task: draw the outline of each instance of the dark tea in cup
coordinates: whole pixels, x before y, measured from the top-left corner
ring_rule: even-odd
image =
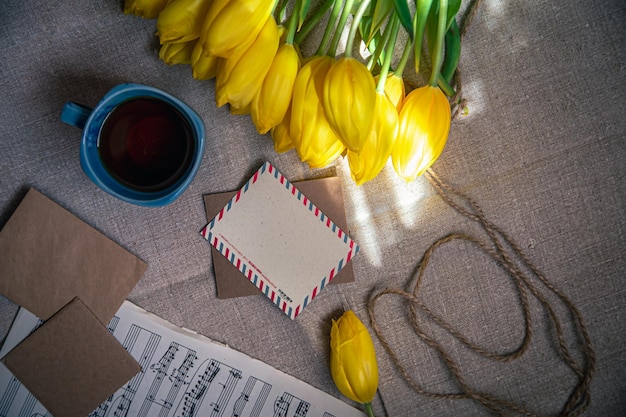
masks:
[[[109,194],[129,203],[151,207],[165,206],[177,199],[191,183],[201,164],[204,148],[204,125],[199,115],[190,107],[179,99],[157,88],[145,85],[128,83],[117,85],[104,95],[94,109],[75,102],[66,102],[61,113],[61,121],[83,130],[80,151],[80,163],[86,175],[97,185]]]
[[[148,97],[140,97],[123,102],[113,109],[104,121],[99,139],[98,148],[99,155],[110,174],[126,186],[141,191],[153,191],[166,188],[177,182],[185,173],[195,154],[195,143],[190,125],[177,109],[163,101]]]

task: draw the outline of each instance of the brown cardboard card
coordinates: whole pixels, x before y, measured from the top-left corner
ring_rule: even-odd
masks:
[[[294,183],[298,189],[335,223],[343,230],[348,230],[340,179],[336,176],[318,179],[301,181]],[[211,251],[215,273],[218,298],[222,299],[260,294],[259,290],[230,262],[211,245]],[[236,191],[222,193],[210,194],[204,196],[206,214],[208,222],[215,217],[234,195]],[[331,284],[353,282],[355,278],[351,261],[343,268],[331,282]]]
[[[0,232],[0,293],[44,320],[49,318],[78,295],[102,323],[108,323],[147,268],[146,264],[116,243],[34,189],[30,189],[16,210]]]
[[[80,299],[75,298],[11,351],[2,361],[11,371],[50,413],[56,417],[83,417],[87,415],[141,370],[140,366]]]

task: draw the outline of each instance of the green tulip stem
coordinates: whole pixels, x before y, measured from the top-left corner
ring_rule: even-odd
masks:
[[[356,35],[360,22],[368,7],[370,3],[370,0],[363,0],[359,6],[357,12],[354,16],[353,20],[350,27],[346,44],[345,53],[346,56],[352,56],[352,51],[354,42]]]
[[[367,403],[364,403],[364,406],[368,417],[375,417],[374,414],[371,404],[371,402]]]
[[[345,27],[348,18],[355,0],[346,0],[339,21],[337,28],[335,31],[330,47],[328,51],[327,55],[334,57],[336,53],[339,41]],[[351,49],[346,48],[345,53],[346,58],[351,56]]]
[[[399,61],[395,71],[395,74],[401,77],[403,73],[409,58],[413,49],[413,47],[412,43],[408,40],[407,39],[400,61]]]
[[[300,9],[302,4],[302,0],[296,0],[294,9],[288,21],[287,25],[287,35],[285,41],[286,44],[292,45],[294,42],[294,38],[298,24]]]
[[[321,41],[318,49],[316,55],[320,56],[324,54],[324,50],[329,38],[333,31],[340,12],[342,1],[340,0],[333,0],[333,5],[330,16]]]
[[[294,43],[300,44],[318,24],[322,17],[335,2],[335,0],[326,0],[307,22],[303,26],[300,31],[299,30],[295,36]]]
[[[393,53],[397,39],[398,32],[399,30],[400,22],[395,13],[394,13],[391,19],[391,26],[392,24],[391,34],[387,48],[384,61],[379,76],[378,84],[376,90],[380,93],[384,93],[384,88],[391,64]]]
[[[429,86],[436,87],[438,84],[438,80],[443,60],[443,51],[445,34],[447,30],[447,18],[448,0],[439,0],[438,22],[437,31],[434,47],[432,63],[431,76],[429,82]]]

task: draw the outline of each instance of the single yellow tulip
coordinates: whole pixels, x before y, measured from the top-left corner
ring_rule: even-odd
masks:
[[[272,138],[274,144],[274,148],[277,153],[282,153],[290,150],[294,148],[294,145],[289,133],[289,127],[291,116],[291,111],[289,107],[286,113],[284,119],[270,130],[270,134]]]
[[[161,44],[166,43],[185,42],[199,38],[204,20],[211,4],[211,0],[171,0],[158,16],[156,24],[158,36]]]
[[[325,166],[341,155],[345,148],[343,143],[329,125],[322,103],[324,79],[334,60],[328,56],[316,56],[306,62],[298,73],[294,85],[291,108],[291,119],[289,132],[295,148],[301,160],[307,163],[312,168],[317,168]]]
[[[450,105],[444,93],[437,87],[428,85],[411,91],[404,101],[399,116],[397,141],[392,152],[392,162],[395,170],[398,175],[408,181],[413,181],[430,167],[440,155],[446,144],[449,132],[451,120],[451,114]]]
[[[342,394],[354,401],[365,404],[370,404],[374,398],[378,385],[378,370],[374,345],[368,330],[352,310],[348,310],[336,321],[332,321],[330,340],[330,371],[335,384]]]
[[[124,5],[124,13],[133,15],[148,19],[152,19],[156,18],[159,14],[166,6],[169,0],[125,0]]]
[[[352,57],[344,57],[333,63],[324,81],[323,104],[329,123],[348,149],[354,152],[359,152],[363,146],[369,134],[374,114],[375,94],[375,85],[373,76],[364,64]]]
[[[360,153],[356,153],[348,150],[347,155],[348,160],[352,177],[356,184],[360,185],[376,177],[384,167],[389,159],[396,140],[398,120],[398,113],[395,106],[384,92],[377,92],[376,96],[374,118],[370,134],[363,146]]]
[[[239,51],[233,56],[219,61],[216,79],[216,98],[217,106],[220,107],[227,103],[236,109],[244,109],[250,104],[260,87],[271,65],[278,48],[279,38],[279,31],[274,17],[270,15],[263,28],[254,41],[247,49]]]
[[[168,65],[185,64],[190,64],[191,60],[192,52],[196,43],[196,40],[192,40],[184,43],[166,43],[161,46],[159,52],[159,58]]]
[[[319,119],[311,127],[311,132],[312,136],[308,141],[308,146],[302,146],[302,142],[293,144],[302,162],[307,163],[310,169],[315,169],[325,167],[337,159],[344,152],[345,147],[333,131],[326,121],[321,121]]]
[[[205,51],[209,54],[228,58],[235,50],[255,39],[270,16],[275,2],[274,0],[214,0],[202,28],[202,41]]]
[[[213,56],[208,56],[204,54],[201,42],[197,41],[192,51],[191,57],[192,75],[195,80],[206,80],[214,78],[217,73],[218,63],[221,58]]]
[[[257,129],[260,134],[264,134],[283,120],[290,104],[296,76],[300,67],[300,58],[293,45],[284,43],[278,49],[267,74],[264,79],[261,87],[252,102],[251,109],[251,114],[252,120]]]
[[[398,113],[401,111],[401,107],[406,95],[406,88],[403,80],[401,76],[398,76],[394,73],[389,73],[384,86],[384,90],[388,97],[396,108]],[[378,74],[375,78],[376,84],[378,84],[379,76]]]

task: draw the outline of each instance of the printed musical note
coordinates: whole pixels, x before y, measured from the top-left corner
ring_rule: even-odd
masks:
[[[258,417],[264,416],[285,417],[364,417],[363,413],[329,395],[242,353],[184,329],[178,328],[128,302],[126,302],[107,326],[108,330],[137,361],[142,369],[138,373],[90,413],[89,417]],[[0,362],[0,417],[52,417],[47,411]],[[21,341],[16,335],[28,335],[39,323],[27,314],[18,315],[8,336]]]

